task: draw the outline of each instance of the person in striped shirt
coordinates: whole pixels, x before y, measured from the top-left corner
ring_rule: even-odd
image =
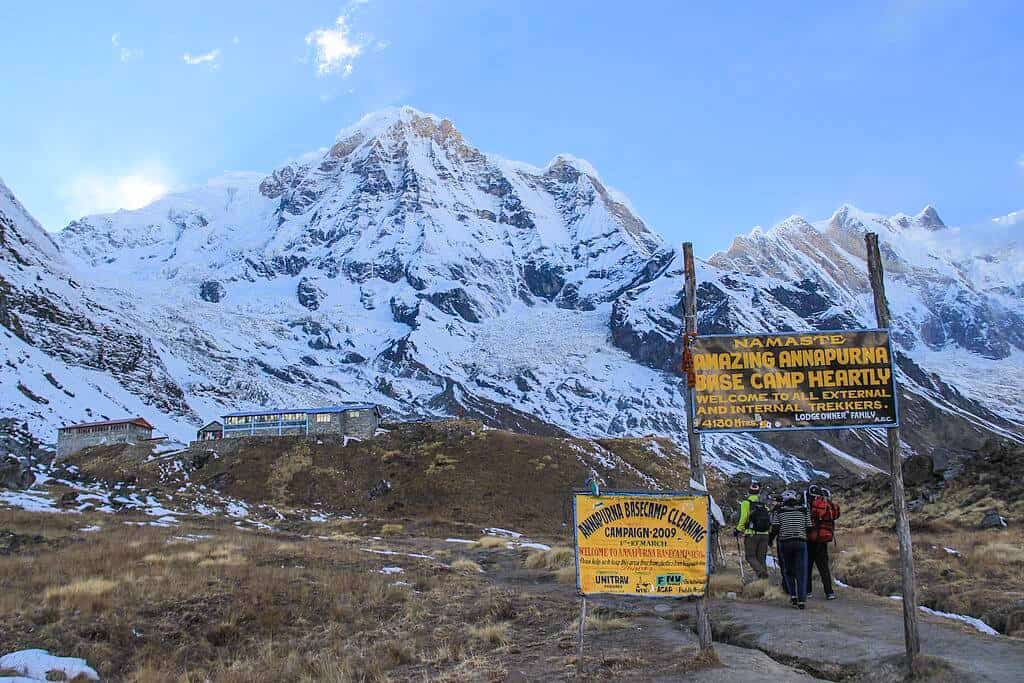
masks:
[[[781,560],[784,582],[790,595],[792,605],[801,609],[806,608],[807,580],[807,534],[811,526],[809,514],[796,491],[788,490],[782,494],[782,503],[772,511],[769,544],[778,538],[780,542]]]

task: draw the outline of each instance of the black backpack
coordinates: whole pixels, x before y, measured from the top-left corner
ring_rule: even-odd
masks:
[[[754,531],[760,533],[764,533],[769,531],[771,527],[770,513],[767,507],[763,502],[757,501],[750,501],[750,511],[747,526]]]

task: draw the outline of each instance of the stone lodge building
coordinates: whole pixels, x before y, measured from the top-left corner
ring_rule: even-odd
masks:
[[[126,419],[76,424],[59,427],[58,434],[56,460],[62,460],[87,447],[120,443],[136,444],[140,442],[152,439],[153,426],[141,417]]]
[[[223,438],[232,438],[252,436],[274,436],[332,434],[361,438],[373,437],[380,423],[380,411],[377,405],[353,403],[319,408],[285,408],[270,410],[244,411],[223,415]]]

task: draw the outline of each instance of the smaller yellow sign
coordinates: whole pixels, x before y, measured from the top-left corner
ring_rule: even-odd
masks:
[[[586,493],[574,493],[574,519],[578,590],[583,595],[598,594],[640,595],[651,597],[701,596],[706,592],[707,578],[709,506],[707,494],[645,493],[610,492],[597,496]]]

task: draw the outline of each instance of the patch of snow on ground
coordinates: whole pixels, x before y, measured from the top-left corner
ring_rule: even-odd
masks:
[[[919,610],[930,615],[962,622],[971,626],[980,632],[990,635],[999,636],[999,632],[994,629],[982,620],[974,617],[952,613],[943,612],[923,606],[918,606]],[[897,601],[902,601],[902,596],[898,595],[893,595],[888,598]]]
[[[947,547],[943,548],[946,553],[957,557],[961,557],[962,555],[960,552],[954,549]]]
[[[14,652],[0,657],[0,670],[12,670],[19,674],[19,678],[5,678],[0,680],[16,681],[20,680],[27,681],[70,680],[80,677],[89,680],[100,680],[97,672],[89,666],[85,660],[71,657],[59,657],[51,655],[46,650],[36,649],[31,649]],[[61,679],[54,678],[58,673],[63,675]]]
[[[248,508],[244,504],[237,502],[229,502],[226,506],[225,511],[229,516],[237,518],[243,518],[248,517],[249,513]]]
[[[476,541],[464,539],[454,538],[447,538],[444,542],[451,543],[458,543],[462,544],[475,545]]]
[[[384,550],[365,548],[361,548],[363,551],[376,554],[394,556],[403,555],[409,557],[423,559],[436,559],[432,556],[416,553],[406,553],[389,550]]]
[[[79,529],[80,532],[84,532],[88,533],[101,531],[102,527],[98,525],[93,525]]]
[[[831,454],[851,464],[856,468],[864,472],[869,472],[885,474],[884,470],[877,467],[845,452],[822,440],[818,440],[818,443],[827,451]]]
[[[0,502],[14,508],[21,509],[30,512],[77,513],[77,510],[64,510],[57,508],[53,501],[40,492],[28,490],[22,491],[0,492]]]
[[[979,619],[965,615],[943,612],[931,609],[924,606],[918,606],[921,611],[931,615],[963,622],[971,626],[980,632],[990,635],[997,636],[1001,634],[983,621]]]
[[[509,543],[508,547],[512,549],[517,548],[533,549],[534,550],[546,551],[551,549],[551,547],[542,543],[532,542],[526,541],[528,542],[513,543]]]
[[[403,568],[395,566],[385,566],[379,570],[379,573],[387,575],[402,573],[405,572]]]
[[[488,535],[513,538],[515,539],[519,538],[523,535],[517,532],[495,527],[491,527],[483,529],[483,532]]]

